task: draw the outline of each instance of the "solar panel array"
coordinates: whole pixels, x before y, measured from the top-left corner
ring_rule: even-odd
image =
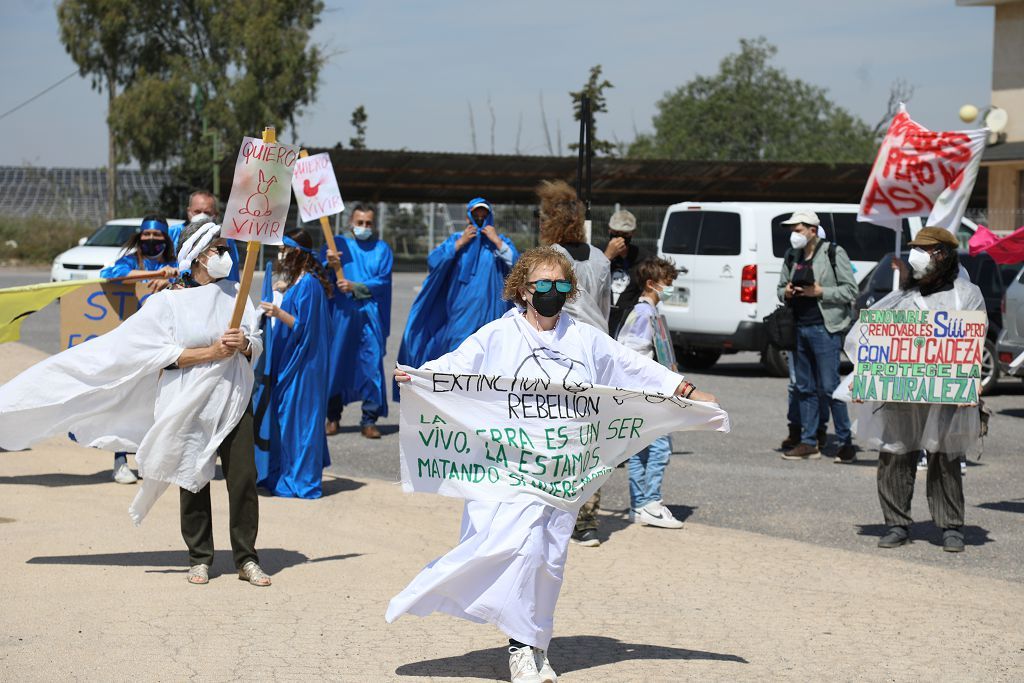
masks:
[[[107,218],[106,169],[46,168],[26,166],[0,166],[0,216],[38,216],[52,218],[66,218],[97,223]],[[137,206],[158,207],[160,192],[171,179],[170,173],[157,171],[118,170],[118,202],[123,206]]]

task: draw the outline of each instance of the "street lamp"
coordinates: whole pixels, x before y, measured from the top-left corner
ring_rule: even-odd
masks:
[[[989,129],[996,136],[996,140],[993,144],[998,144],[1004,142],[1006,137],[1004,131],[1008,123],[1008,115],[1005,109],[992,105],[988,106],[982,113],[975,105],[968,103],[960,107],[959,114],[961,120],[968,124],[979,120],[983,121],[983,125]]]

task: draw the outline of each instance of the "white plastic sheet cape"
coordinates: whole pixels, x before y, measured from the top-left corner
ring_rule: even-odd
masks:
[[[229,326],[238,283],[221,281],[209,285],[181,290],[168,290],[151,296],[143,307],[114,330],[42,361],[0,387],[0,447],[19,451],[48,436],[72,433],[80,444],[109,450],[135,452],[143,482],[128,512],[138,525],[164,490],[171,484],[196,492],[209,483],[215,472],[216,448],[241,419],[250,398],[253,382],[252,361],[239,354],[218,362],[204,363],[181,370],[165,370],[187,349],[211,345]],[[242,326],[252,346],[253,362],[263,350],[254,307],[247,301]]]
[[[834,397],[848,402],[854,433],[863,445],[873,450],[895,453],[904,453],[921,450],[946,453],[951,458],[967,453],[975,446],[980,438],[980,412],[977,406],[959,406],[935,404],[918,404],[868,401],[860,403],[850,402],[851,374],[841,380]],[[957,277],[953,289],[923,296],[916,290],[896,290],[874,304],[871,309],[910,310],[985,310],[985,302],[980,289],[964,277]],[[855,360],[859,335],[859,323],[855,323],[845,339],[845,351],[851,360]]]

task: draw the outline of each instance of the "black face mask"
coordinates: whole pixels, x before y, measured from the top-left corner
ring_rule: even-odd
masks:
[[[559,314],[563,307],[566,301],[566,294],[559,292],[553,286],[551,290],[545,293],[533,292],[532,305],[539,315],[546,317],[553,317]]]
[[[145,239],[140,241],[140,250],[143,255],[149,257],[154,257],[159,255],[165,250],[165,244],[163,240]]]

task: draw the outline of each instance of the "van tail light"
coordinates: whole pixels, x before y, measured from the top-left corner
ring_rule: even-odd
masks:
[[[757,303],[757,265],[747,265],[742,268],[740,298],[742,303]]]
[[[1014,359],[1014,355],[1010,352],[999,352],[998,357],[1000,362],[1010,364]]]

